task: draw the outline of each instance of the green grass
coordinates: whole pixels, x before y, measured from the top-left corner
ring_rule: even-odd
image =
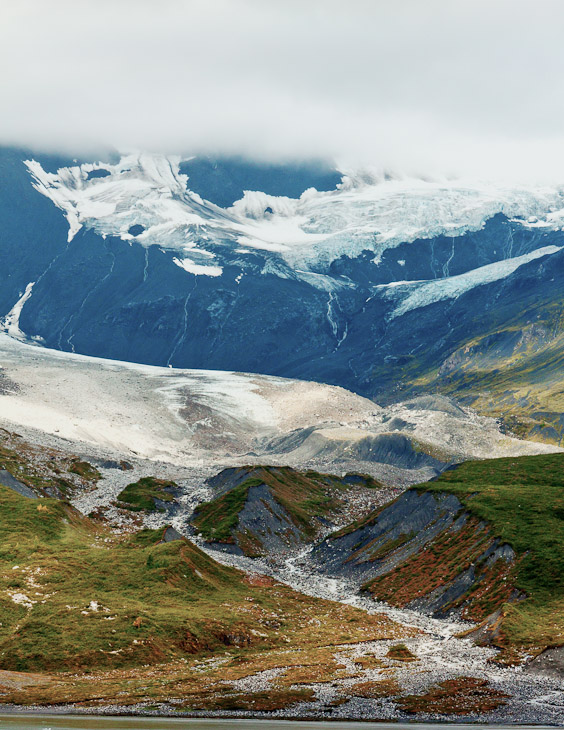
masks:
[[[521,437],[559,444],[564,436],[564,427],[560,419],[564,411],[564,389],[562,383],[564,368],[564,318],[561,296],[552,300],[531,302],[505,320],[494,320],[490,329],[471,339],[462,338],[454,353],[458,360],[456,367],[449,372],[440,372],[442,361],[426,367],[420,364],[404,379],[409,380],[408,392],[435,391],[454,396],[484,414],[502,418],[511,431]]]
[[[119,666],[214,649],[225,644],[222,638],[227,633],[248,635],[251,627],[243,625],[236,611],[220,608],[226,604],[237,604],[258,592],[243,585],[239,571],[221,566],[184,540],[159,544],[162,531],[145,530],[132,536],[118,538],[57,500],[30,500],[0,486],[0,611],[2,615],[0,630],[0,668],[17,670],[78,668],[86,666]],[[31,608],[13,601],[14,592],[36,602]],[[99,610],[91,610],[91,601],[97,602]]]
[[[194,514],[193,524],[203,537],[208,541],[230,543],[234,542],[233,532],[237,527],[239,520],[239,514],[245,505],[250,488],[261,485],[263,481],[257,478],[249,478],[239,485],[214,500],[200,504]]]
[[[504,622],[504,630],[511,643],[527,645],[564,645],[564,454],[553,454],[468,462],[454,470],[446,472],[435,482],[417,486],[420,491],[448,492],[456,495],[471,513],[490,524],[495,535],[512,546],[518,557],[515,575],[515,587],[529,596],[526,600],[506,606],[507,616]]]
[[[144,477],[138,481],[127,485],[125,489],[120,492],[117,498],[118,502],[118,506],[133,511],[155,511],[164,512],[163,508],[157,505],[156,500],[163,502],[170,502],[174,501],[174,496],[167,490],[178,486],[172,481],[168,481],[152,477]]]
[[[100,472],[93,466],[89,462],[77,460],[73,462],[69,470],[69,471],[74,473],[89,481],[98,481],[101,477]]]
[[[249,478],[227,492],[211,501],[199,505],[195,512],[192,523],[206,540],[227,543],[239,542],[245,554],[255,556],[261,554],[260,545],[254,544],[252,535],[237,533],[240,513],[245,505],[250,489],[263,485],[269,488],[273,497],[284,509],[292,521],[307,538],[314,538],[319,528],[319,518],[329,518],[342,506],[348,495],[360,486],[376,489],[382,485],[368,475],[352,474],[348,476],[354,480],[354,484],[349,484],[339,477],[310,470],[302,472],[289,467],[250,466],[239,468],[236,473],[249,474]]]
[[[392,626],[352,608],[304,596],[265,577],[252,580],[236,569],[220,565],[185,539],[162,543],[163,529],[118,536],[106,526],[82,516],[67,504],[54,499],[31,500],[0,485],[0,669],[20,671],[82,671],[146,666],[214,653],[263,651],[267,649],[306,646],[315,641],[322,647],[333,641],[343,641],[353,635],[360,641],[376,635],[389,636]],[[316,617],[323,619],[304,634],[303,625],[310,626]],[[349,618],[365,617],[351,629]]]
[[[248,635],[251,627],[241,622],[238,612],[221,606],[236,605],[260,592],[245,586],[238,571],[221,566],[185,540],[159,544],[162,531],[146,530],[125,538],[117,538],[56,500],[30,500],[0,486],[0,611],[2,615],[0,630],[0,668],[17,670],[77,668],[91,666],[119,666],[212,649],[225,645],[222,636],[230,632]],[[36,602],[31,609],[15,602],[9,595],[15,591]],[[92,600],[98,603],[99,610],[90,610]]]
[[[408,662],[415,661],[418,659],[416,655],[412,653],[408,647],[404,643],[400,643],[391,646],[387,652],[386,656],[392,659],[399,661]]]

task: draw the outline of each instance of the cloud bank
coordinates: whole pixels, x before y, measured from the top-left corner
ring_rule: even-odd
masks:
[[[235,153],[264,158],[328,156],[350,163],[416,175],[497,177],[536,181],[564,181],[564,47],[560,34],[564,23],[564,3],[556,0],[304,0],[20,0],[2,3],[0,10],[0,66],[3,75],[0,142],[47,149],[88,150],[109,146],[171,152]]]

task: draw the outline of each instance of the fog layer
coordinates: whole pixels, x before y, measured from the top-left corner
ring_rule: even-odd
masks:
[[[158,0],[21,0],[0,4],[0,67],[2,71],[2,113],[0,117],[0,143],[69,150],[91,150],[106,145],[171,152],[235,153],[267,158],[322,156],[406,174],[495,177],[547,182],[564,178],[564,45],[560,36],[564,21],[564,4],[556,0],[367,0]]]

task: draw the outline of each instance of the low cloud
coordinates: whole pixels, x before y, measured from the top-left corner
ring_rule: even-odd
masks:
[[[79,151],[109,146],[180,152],[240,153],[265,158],[328,156],[350,164],[360,164],[409,175],[502,177],[527,181],[560,181],[564,175],[564,45],[561,40],[564,6],[559,0],[392,0],[348,0],[150,0],[17,0],[0,8],[0,66],[3,70],[0,143]]]

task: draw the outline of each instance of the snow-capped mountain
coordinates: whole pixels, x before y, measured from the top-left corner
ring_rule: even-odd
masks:
[[[32,338],[59,349],[150,364],[246,371],[313,379],[345,386],[365,395],[388,398],[417,381],[432,387],[458,389],[476,381],[479,367],[466,368],[464,383],[453,383],[452,359],[495,333],[522,333],[499,352],[485,341],[492,360],[488,372],[494,371],[497,357],[512,359],[558,341],[559,326],[544,321],[560,298],[564,255],[564,188],[516,187],[458,180],[429,181],[384,177],[360,171],[338,171],[321,162],[269,165],[241,159],[216,159],[131,153],[88,161],[67,160],[6,148],[1,152],[0,233],[0,313],[4,330],[19,338]],[[530,338],[525,331],[535,322],[543,333]]]

